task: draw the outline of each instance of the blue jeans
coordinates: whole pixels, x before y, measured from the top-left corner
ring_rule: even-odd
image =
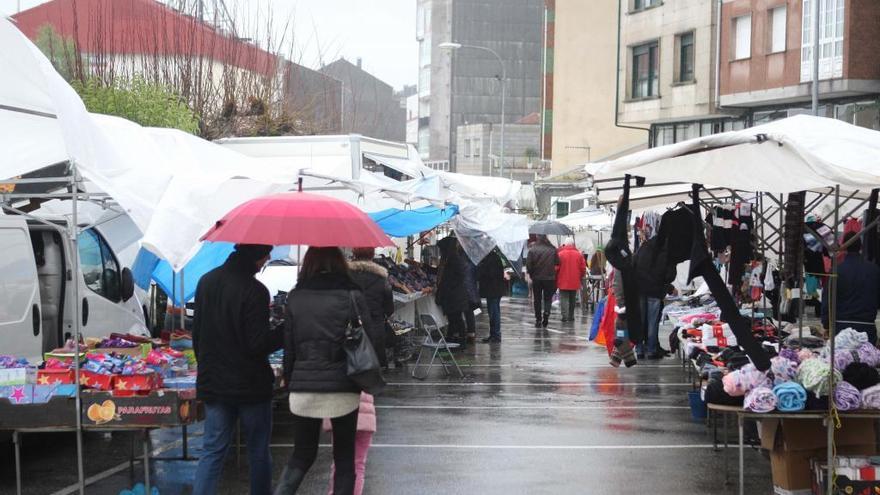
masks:
[[[487,298],[487,309],[489,317],[489,324],[490,332],[489,337],[495,339],[501,340],[501,311],[500,307],[501,297],[496,298]]]
[[[662,299],[643,296],[641,298],[641,310],[643,317],[644,333],[647,344],[646,347],[643,342],[637,343],[637,352],[648,354],[656,354],[659,350],[659,326],[663,304]]]
[[[212,495],[217,493],[217,488],[223,469],[225,457],[235,431],[236,423],[240,419],[246,444],[250,471],[250,495],[271,495],[272,472],[270,449],[270,442],[272,426],[272,408],[271,401],[252,404],[242,404],[211,402],[205,403],[206,413],[203,441],[203,450],[196,473],[193,495]]]

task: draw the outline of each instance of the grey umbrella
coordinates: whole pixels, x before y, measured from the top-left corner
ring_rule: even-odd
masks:
[[[540,221],[531,225],[529,229],[529,234],[568,236],[574,235],[574,233],[567,225],[554,221]]]

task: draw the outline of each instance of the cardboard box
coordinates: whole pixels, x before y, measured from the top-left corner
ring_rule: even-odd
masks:
[[[64,384],[74,384],[74,371],[69,369],[43,369],[37,371],[37,384],[41,385]]]
[[[823,459],[827,453],[827,430],[820,419],[786,419],[782,420],[769,418],[761,420],[761,429],[762,447],[769,450],[774,487],[787,491],[811,490],[813,486],[811,459]],[[872,455],[876,453],[874,420],[868,419],[859,419],[845,418],[841,429],[834,432],[838,455]]]
[[[28,367],[26,368],[18,368],[0,369],[0,386],[9,386],[30,384],[34,384],[36,381],[36,368]]]
[[[152,345],[149,343],[145,343],[134,347],[116,348],[98,348],[90,349],[89,352],[108,354],[113,354],[143,358],[147,356],[152,349]]]
[[[116,375],[95,373],[87,370],[80,370],[80,384],[84,387],[107,391],[113,389],[114,380]]]

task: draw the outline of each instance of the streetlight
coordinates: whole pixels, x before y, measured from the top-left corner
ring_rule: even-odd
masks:
[[[506,66],[504,61],[498,53],[490,48],[476,45],[469,45],[453,42],[445,42],[439,44],[437,48],[449,50],[456,50],[464,48],[479,50],[491,53],[498,61],[501,67],[501,86],[502,90],[501,101],[501,122],[500,167],[499,176],[504,177],[505,142],[505,126],[506,115],[505,111],[506,91]]]

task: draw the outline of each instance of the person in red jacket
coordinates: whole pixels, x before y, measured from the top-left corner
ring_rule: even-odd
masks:
[[[562,318],[563,322],[573,322],[577,293],[582,289],[582,282],[586,274],[587,269],[584,257],[577,249],[573,238],[567,238],[558,252],[559,262],[557,269],[557,286],[560,292],[560,299]]]

